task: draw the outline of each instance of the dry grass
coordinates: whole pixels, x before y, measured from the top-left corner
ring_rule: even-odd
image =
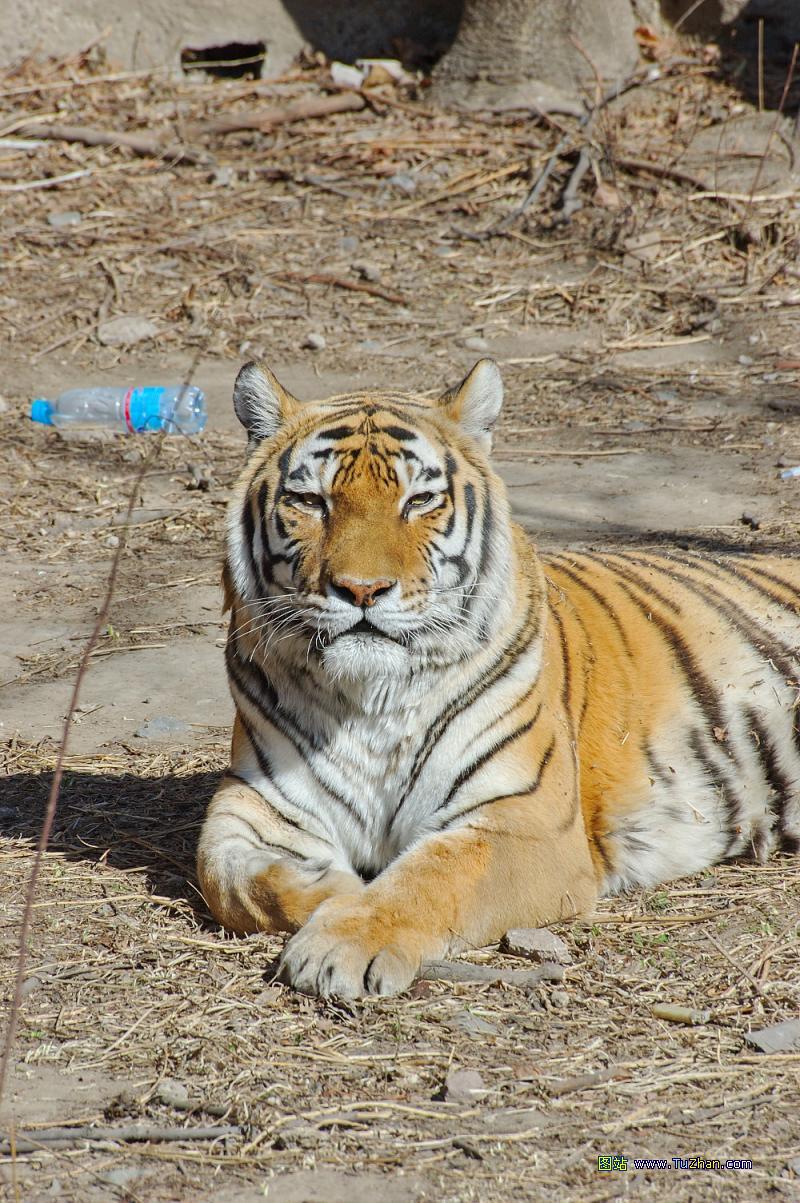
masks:
[[[419,982],[406,997],[343,1007],[302,998],[267,980],[280,940],[226,938],[209,922],[191,882],[193,846],[203,809],[226,758],[226,732],[210,730],[191,754],[123,745],[69,762],[53,840],[39,886],[18,1052],[19,1127],[142,1122],[188,1128],[183,1144],[100,1144],[0,1156],[8,1198],[32,1199],[58,1181],[63,1199],[197,1199],[307,1168],[408,1175],[409,1194],[452,1201],[565,1198],[611,1200],[633,1179],[635,1198],[751,1200],[797,1193],[788,1164],[800,1156],[798,1053],[764,1056],[748,1051],[743,1034],[797,1013],[799,896],[796,861],[727,865],[669,888],[606,902],[595,922],[558,927],[575,957],[563,983],[528,988]],[[166,354],[195,347],[232,361],[262,351],[286,358],[312,326],[329,337],[318,360],[328,371],[385,355],[376,372],[406,372],[423,356],[447,379],[454,350],[470,337],[501,338],[524,330],[594,328],[592,349],[506,357],[511,396],[499,443],[507,458],[543,455],[549,430],[563,429],[571,454],[623,452],[634,442],[761,447],[764,425],[733,406],[724,424],[686,423],[684,404],[710,395],[783,397],[795,379],[792,319],[798,296],[797,242],[800,210],[783,199],[723,200],[690,179],[684,151],[695,131],[730,115],[739,100],[699,55],[611,106],[593,133],[599,181],[585,177],[582,210],[560,225],[557,205],[576,158],[560,160],[542,204],[501,238],[476,243],[463,236],[491,227],[521,201],[561,135],[569,119],[461,118],[429,110],[423,94],[376,93],[367,109],[261,133],[210,138],[189,132],[196,122],[318,93],[325,69],[313,65],[274,87],[110,74],[97,60],[52,70],[30,65],[0,86],[1,129],[46,119],[184,140],[215,157],[215,166],[163,163],[118,149],[51,142],[23,151],[0,147],[0,187],[87,172],[66,185],[4,193],[0,337],[35,363],[56,355],[109,372],[124,353],[96,343],[98,325],[117,312],[145,313],[161,325],[155,347]],[[18,598],[21,615],[98,594],[139,442],[68,443],[10,413],[3,417],[4,545],[17,562],[61,572]],[[168,442],[137,503],[113,621],[96,654],[169,641],[182,588],[216,579],[223,506],[242,451],[238,438],[210,431],[195,448]],[[3,996],[13,973],[14,937],[55,748],[13,735],[4,746],[2,815]],[[661,366],[615,367],[618,349],[684,346],[766,325],[770,336],[743,362],[715,364],[671,394],[676,373]],[[753,1172],[597,1175],[596,1156],[614,1153],[752,1158]],[[49,680],[73,674],[84,634],[76,631],[74,650],[32,652],[15,680]],[[353,259],[374,259],[385,287],[407,303],[302,279],[321,273],[353,282]],[[487,1094],[464,1105],[439,1098],[450,1067],[478,1068]],[[653,1018],[656,1002],[709,1008],[710,1022],[690,1029]],[[177,1112],[158,1098],[164,1077],[188,1087],[192,1110]],[[241,1134],[214,1142],[192,1140],[191,1127],[235,1123]],[[161,624],[121,602],[155,602],[163,589],[171,611]],[[82,213],[80,225],[56,231],[45,216],[71,208]],[[210,464],[210,487],[199,491],[188,461]],[[795,429],[781,418],[780,449],[800,448]],[[407,197],[387,180],[410,172],[418,187]],[[784,546],[797,535],[789,519],[768,534]],[[197,639],[220,637],[211,620]]]

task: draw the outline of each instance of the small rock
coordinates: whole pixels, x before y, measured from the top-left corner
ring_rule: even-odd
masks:
[[[189,724],[172,716],[155,716],[146,720],[134,733],[136,738],[156,740],[161,739],[169,739],[174,736],[189,731]]]
[[[510,929],[504,936],[500,945],[501,951],[539,962],[554,962],[558,964],[572,964],[572,957],[567,946],[563,940],[547,929],[523,929]]]
[[[176,1079],[164,1078],[159,1085],[155,1096],[159,1102],[176,1110],[189,1110],[192,1105],[189,1098],[189,1093],[185,1085]]]
[[[24,981],[21,988],[21,994],[22,998],[26,998],[32,993],[41,988],[42,984],[42,980],[36,976],[31,976]]]
[[[768,401],[768,408],[777,412],[792,413],[797,412],[800,408],[800,395],[796,397],[784,398],[779,398]]]
[[[281,987],[277,985],[269,985],[262,989],[254,999],[254,1003],[259,1006],[269,1007],[273,1006],[280,1001],[283,991]]]
[[[483,1079],[477,1070],[469,1069],[453,1069],[447,1075],[443,1092],[444,1100],[452,1102],[466,1102],[485,1096],[487,1089]]]
[[[774,1053],[790,1051],[796,1048],[800,1048],[800,1019],[791,1019],[745,1035],[745,1041],[765,1053]]]
[[[498,1031],[497,1026],[467,1011],[459,1011],[452,1018],[452,1026],[469,1035],[496,1035]]]
[[[127,1166],[120,1166],[107,1171],[99,1176],[100,1181],[112,1186],[121,1187],[125,1187],[140,1179],[144,1176],[144,1168],[133,1165]]]
[[[486,352],[489,348],[489,344],[485,338],[478,336],[469,336],[464,341],[464,348],[478,352]]]
[[[674,389],[655,389],[653,395],[657,401],[667,403],[673,403],[680,400],[679,394]]]
[[[550,994],[550,999],[553,1006],[561,1008],[568,1006],[570,1000],[568,995],[565,991],[559,990],[555,990]]]
[[[4,396],[0,395],[0,414],[6,413],[10,407],[8,400]]]
[[[472,1160],[483,1161],[484,1157],[474,1142],[462,1137],[463,1138],[455,1138],[452,1143],[454,1148],[459,1150]]]
[[[365,339],[358,344],[359,350],[360,350],[366,353],[377,353],[383,349],[383,345],[380,341],[373,339]]]
[[[47,214],[47,221],[50,226],[55,229],[61,229],[79,225],[82,220],[82,215],[76,211],[60,211]]]
[[[103,540],[105,546],[112,548],[118,548],[120,541],[118,535],[110,534]]]
[[[315,351],[319,351],[325,349],[327,345],[326,339],[322,334],[315,332],[308,332],[300,346],[304,349],[309,349]]]
[[[229,187],[235,180],[237,175],[236,171],[231,165],[218,166],[214,171],[210,181],[212,185],[222,187]]]
[[[798,1177],[800,1177],[800,1156],[791,1160],[787,1164],[787,1168],[792,1172]]]
[[[407,194],[413,194],[416,190],[417,185],[415,180],[408,172],[400,172],[389,177],[387,182]]]
[[[738,356],[738,363],[743,366],[751,366],[754,362],[752,357],[747,355],[741,354],[743,355]]]
[[[99,324],[97,331],[98,342],[105,346],[120,346],[138,343],[154,337],[159,331],[157,325],[149,319],[141,315],[122,315]]]
[[[755,531],[760,529],[761,525],[761,520],[751,513],[747,512],[743,512],[739,521],[744,525]]]
[[[354,252],[358,249],[359,243],[359,238],[349,235],[342,238],[341,239],[339,244],[342,251],[349,254]]]
[[[375,264],[361,260],[352,263],[352,269],[364,280],[375,283],[381,280],[381,272]]]
[[[196,464],[197,463],[188,463],[187,468],[193,478],[187,485],[187,489],[207,492],[214,482],[214,478],[209,467]]]

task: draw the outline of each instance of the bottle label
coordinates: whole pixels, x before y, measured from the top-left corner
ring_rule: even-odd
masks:
[[[159,386],[149,386],[129,390],[125,397],[124,404],[124,412],[126,424],[129,431],[137,433],[160,430],[163,426],[161,411],[161,401],[164,388]]]

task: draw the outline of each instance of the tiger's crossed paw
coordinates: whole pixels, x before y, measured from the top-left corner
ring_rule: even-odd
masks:
[[[368,906],[351,897],[330,898],[320,905],[307,922],[288,942],[280,959],[278,973],[279,979],[306,994],[350,1000],[369,995],[391,995],[399,993],[410,985],[417,973],[422,959],[412,930],[394,931]]]

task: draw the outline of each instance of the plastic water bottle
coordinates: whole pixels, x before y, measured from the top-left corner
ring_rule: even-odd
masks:
[[[31,403],[30,417],[33,421],[61,428],[70,427],[103,428],[122,433],[136,433],[156,431],[178,434],[196,434],[204,429],[207,418],[204,393],[196,386],[177,385],[123,388],[117,387],[99,387],[69,390],[61,394],[56,401],[37,399]]]

